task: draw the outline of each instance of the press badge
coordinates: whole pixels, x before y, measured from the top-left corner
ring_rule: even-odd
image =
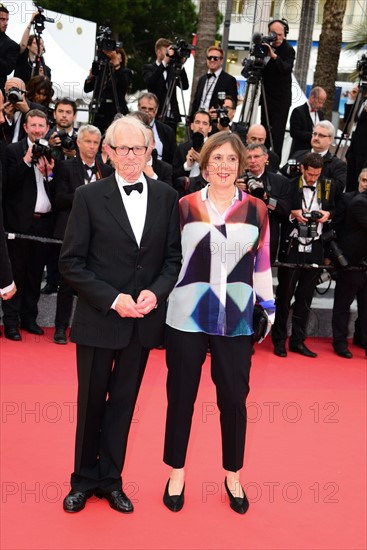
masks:
[[[312,251],[312,244],[306,245],[299,244],[298,247],[298,252],[307,253],[311,253]]]

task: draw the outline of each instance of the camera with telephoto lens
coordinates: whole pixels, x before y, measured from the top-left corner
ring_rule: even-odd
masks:
[[[32,148],[32,164],[37,164],[37,163],[41,157],[45,157],[49,163],[52,159],[52,151],[48,141],[45,139],[36,139],[35,141]]]
[[[243,69],[240,74],[246,79],[250,79],[256,75],[260,75],[265,65],[264,59],[269,55],[269,51],[267,47],[263,47],[265,43],[270,45],[276,40],[277,36],[275,32],[269,32],[269,36],[264,36],[260,33],[256,32],[252,37],[252,44],[249,51],[249,56],[242,61]]]
[[[246,186],[247,193],[255,197],[263,200],[264,198],[265,190],[264,185],[262,180],[257,178],[250,172],[246,171],[243,177],[243,181]]]
[[[187,59],[191,56],[191,51],[195,49],[195,46],[189,44],[183,39],[176,38],[176,42],[170,45],[169,49],[173,50],[173,54],[169,55],[167,49],[167,54],[172,64],[182,64],[182,59]]]
[[[33,22],[34,27],[36,32],[39,34],[41,34],[45,28],[45,27],[44,23],[47,22],[51,23],[55,23],[55,19],[47,17],[44,16],[44,9],[35,2],[33,2],[38,11],[38,14],[34,17]]]
[[[25,93],[25,91],[23,91],[16,87],[11,87],[8,91],[6,95],[9,102],[9,103],[14,104],[18,103],[23,101],[23,97]]]
[[[348,266],[348,261],[343,254],[343,251],[339,247],[336,240],[336,234],[335,230],[331,229],[321,234],[321,240],[324,246],[327,245],[332,256],[337,262],[340,266],[344,267]]]
[[[68,150],[73,150],[77,148],[76,142],[76,138],[74,137],[74,133],[71,137],[65,129],[62,130],[58,131],[56,135],[60,138],[61,142],[60,144],[61,148]]]
[[[218,121],[222,127],[228,127],[230,124],[230,120],[228,116],[228,108],[224,107],[224,102],[226,98],[226,93],[224,92],[218,92],[218,98],[219,106],[216,110]]]
[[[118,48],[122,48],[123,46],[122,42],[115,41],[112,37],[112,29],[107,26],[100,26],[97,32],[96,41],[97,49],[104,51],[114,51]]]
[[[309,212],[302,212],[303,217],[307,219],[307,223],[299,223],[299,237],[304,238],[316,238],[318,234],[317,229],[317,225],[318,221],[322,216],[321,212],[315,211]]]

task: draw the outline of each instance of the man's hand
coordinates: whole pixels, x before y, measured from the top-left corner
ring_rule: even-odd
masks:
[[[37,166],[40,171],[44,177],[47,177],[53,170],[55,163],[54,159],[51,159],[50,163],[44,156],[43,156],[41,156],[37,163]]]
[[[50,147],[57,147],[61,145],[61,138],[58,136],[56,131],[52,133],[52,134],[49,138],[49,143]]]
[[[320,223],[324,223],[328,221],[330,219],[331,215],[329,211],[319,210],[318,210],[322,215],[322,217],[317,221]]]
[[[1,298],[4,300],[8,300],[12,298],[15,294],[17,290],[15,283],[13,287],[10,291],[9,291],[3,294],[1,294]]]
[[[199,160],[199,153],[197,152],[192,148],[188,151],[186,158],[186,162],[189,168],[191,168],[192,167],[194,162]]]
[[[308,219],[303,216],[303,211],[302,209],[298,209],[296,210],[292,210],[291,212],[291,216],[297,220],[298,222],[307,223],[308,221]]]
[[[134,318],[143,318],[144,314],[139,310],[137,305],[131,296],[131,295],[120,293],[116,302],[115,309],[119,315],[123,318],[127,317]]]
[[[157,306],[157,299],[154,293],[149,290],[145,289],[145,290],[141,291],[137,300],[137,308],[143,315],[147,315],[151,311]]]
[[[30,108],[26,100],[26,94],[24,93],[22,93],[22,101],[15,103],[14,106],[15,110],[19,111],[23,113],[27,113],[30,109]]]
[[[32,163],[32,159],[33,157],[32,153],[33,145],[32,143],[28,148],[26,153],[24,157],[23,158],[24,162],[29,165],[30,164]]]
[[[14,117],[15,109],[14,104],[13,104],[8,101],[4,103],[4,111],[3,109],[4,114],[8,119],[8,120],[12,121]]]

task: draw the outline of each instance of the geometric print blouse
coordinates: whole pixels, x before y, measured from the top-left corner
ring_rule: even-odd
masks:
[[[221,215],[207,196],[209,185],[199,191],[183,197],[179,202],[183,261],[178,280],[168,299],[167,324],[173,328],[187,332],[202,332],[213,335],[234,336],[253,334],[252,324],[254,303],[258,302],[268,313],[270,321],[274,320],[275,310],[269,248],[269,228],[267,208],[262,201],[247,194],[238,188],[230,207]]]

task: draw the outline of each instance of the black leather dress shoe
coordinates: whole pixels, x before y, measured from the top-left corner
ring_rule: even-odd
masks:
[[[351,359],[353,356],[351,352],[350,352],[348,348],[339,348],[334,346],[334,350],[337,355],[343,358]]]
[[[163,502],[167,508],[173,512],[178,512],[183,508],[184,502],[184,495],[185,483],[184,485],[180,495],[169,495],[169,490],[168,492],[169,487],[170,479],[169,479],[166,486],[163,498]]]
[[[287,357],[287,352],[284,344],[282,343],[277,343],[279,344],[274,344],[274,354],[280,357]]]
[[[20,328],[21,328],[32,334],[39,335],[43,335],[44,333],[43,329],[34,321],[31,321],[27,323],[22,323],[20,324]]]
[[[289,344],[289,350],[292,352],[298,353],[304,356],[311,358],[313,358],[317,357],[317,354],[309,349],[303,344],[305,343],[299,343],[301,344],[293,345]]]
[[[5,327],[4,332],[5,337],[8,339],[15,341],[20,341],[22,338],[18,328],[14,327]]]
[[[41,290],[41,294],[49,295],[57,293],[58,289],[58,286],[56,285],[47,283]]]
[[[65,329],[61,328],[56,328],[53,339],[55,344],[67,344],[66,331]]]
[[[226,491],[229,498],[229,503],[231,508],[236,512],[240,514],[245,514],[247,511],[249,507],[249,503],[246,495],[244,490],[242,488],[244,496],[242,498],[238,497],[234,497],[234,496],[228,487],[226,477],[224,482]]]
[[[100,499],[105,498],[109,503],[111,508],[119,512],[124,513],[131,513],[134,509],[132,503],[122,490],[117,490],[110,492],[105,492],[101,490],[97,490],[93,493]]]
[[[87,499],[93,495],[93,491],[87,491],[85,492],[72,489],[69,493],[64,499],[63,504],[63,508],[66,512],[73,513],[81,511],[85,506]]]

